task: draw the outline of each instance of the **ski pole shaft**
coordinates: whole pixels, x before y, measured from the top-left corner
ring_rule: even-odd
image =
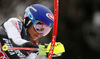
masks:
[[[9,49],[14,49],[25,50],[36,51],[34,50],[39,51],[40,50],[45,51],[45,49],[34,48],[22,47],[9,47],[6,45],[5,45],[1,48],[5,51],[7,51]]]
[[[53,33],[51,42],[51,46],[48,57],[47,59],[52,59],[53,52],[56,40],[57,33],[58,21],[58,10],[59,2],[58,4],[59,0],[54,0],[54,22]]]
[[[20,47],[8,47],[8,49],[14,49],[25,50],[37,50],[39,48],[32,48]]]

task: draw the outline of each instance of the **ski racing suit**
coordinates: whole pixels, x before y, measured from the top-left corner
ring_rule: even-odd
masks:
[[[22,59],[20,58],[25,59],[35,59],[38,54],[38,52],[34,53],[24,51],[24,52],[20,50],[16,49],[8,49],[7,51],[3,51],[2,48],[3,45],[7,45],[9,47],[16,47],[20,46],[25,43],[30,42],[26,40],[21,37],[25,37],[22,35],[23,31],[22,33],[23,28],[23,24],[22,23],[19,19],[15,18],[10,18],[9,20],[4,23],[2,23],[4,24],[0,26],[0,59]],[[35,41],[31,44],[37,44],[37,42]]]

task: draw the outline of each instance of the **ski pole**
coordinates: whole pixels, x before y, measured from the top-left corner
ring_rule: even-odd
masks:
[[[32,51],[36,50],[37,51],[41,50],[42,51],[46,51],[46,49],[33,48],[23,47],[9,47],[6,45],[5,45],[1,48],[5,51],[7,51],[9,49],[15,49],[24,50],[28,50]]]
[[[59,0],[54,0],[54,22],[53,33],[51,42],[51,46],[48,57],[47,59],[52,59],[53,51],[54,51],[54,47],[56,40],[57,33],[58,21],[58,12]]]

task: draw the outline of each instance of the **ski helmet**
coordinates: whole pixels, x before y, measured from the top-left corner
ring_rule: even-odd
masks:
[[[26,10],[25,10],[25,15],[24,15],[24,18],[27,18],[27,19],[25,19],[24,25],[25,24],[26,27],[28,27],[30,24],[33,24],[33,27],[38,21],[41,21],[47,25],[51,28],[53,27],[53,24],[54,24],[54,16],[53,13],[48,8],[42,5],[39,4],[34,4],[34,5],[32,5],[26,8]],[[27,21],[26,20],[27,20]],[[49,31],[50,31],[50,30]]]

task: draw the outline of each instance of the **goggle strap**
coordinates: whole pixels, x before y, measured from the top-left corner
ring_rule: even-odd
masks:
[[[33,27],[38,21],[40,20],[36,20],[33,24]]]
[[[31,13],[28,7],[25,11],[27,16],[28,16],[32,23],[34,23],[36,20],[32,14]]]

